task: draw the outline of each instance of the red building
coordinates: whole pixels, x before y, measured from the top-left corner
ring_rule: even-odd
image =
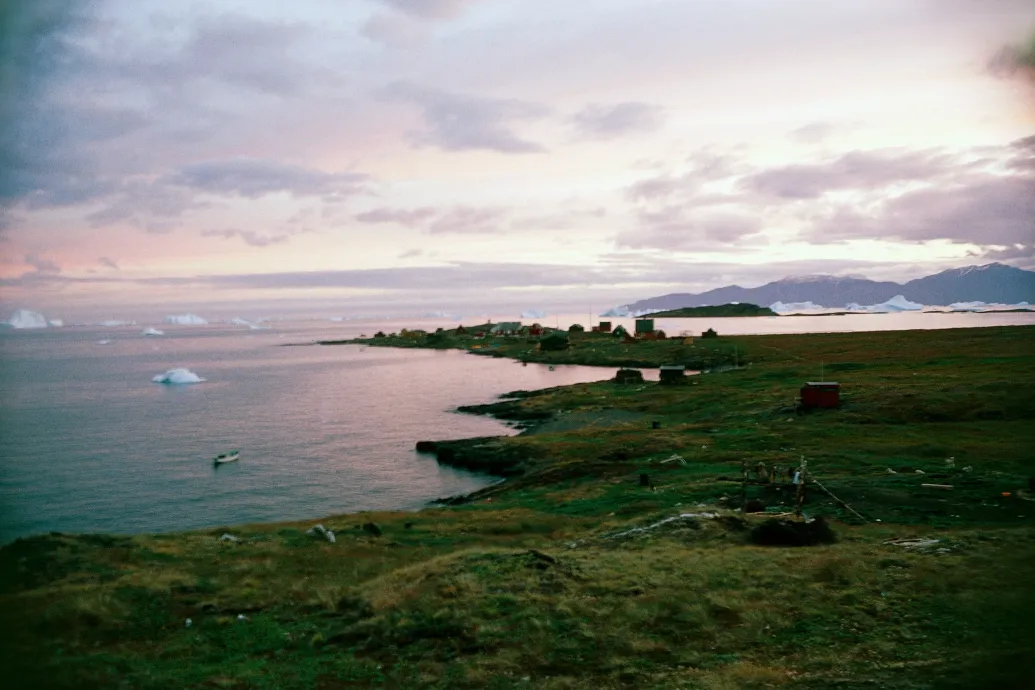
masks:
[[[806,382],[804,386],[800,389],[801,399],[801,406],[806,409],[811,408],[835,408],[839,406],[839,398],[840,384],[836,382]]]

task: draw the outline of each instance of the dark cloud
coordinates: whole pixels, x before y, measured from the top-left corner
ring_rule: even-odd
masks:
[[[119,270],[119,267],[115,261],[108,257],[99,257],[97,262],[108,268]]]
[[[228,229],[222,230],[206,230],[201,232],[202,237],[221,237],[227,239],[238,238],[245,242],[247,245],[255,247],[265,247],[286,242],[290,239],[290,234],[282,234],[270,235],[262,234],[252,230]]]
[[[1035,86],[1035,33],[1027,42],[1022,44],[1004,46],[989,60],[988,69],[993,75],[1007,78],[1020,76]]]
[[[701,189],[707,184],[729,179],[743,173],[746,165],[734,157],[726,154],[719,154],[709,150],[700,150],[687,158],[687,169],[678,173],[659,175],[639,181],[626,189],[625,195],[629,200],[647,203],[668,203],[673,199],[686,203],[692,200],[699,204],[703,202],[712,203],[720,202],[718,198],[701,199]]]
[[[54,262],[42,257],[35,253],[29,253],[24,256],[24,262],[34,267],[35,271],[40,274],[46,275],[61,274],[61,268]]]
[[[355,173],[327,173],[309,168],[285,164],[270,160],[241,158],[228,160],[203,162],[188,165],[163,180],[167,184],[187,187],[196,191],[218,195],[239,196],[254,199],[269,194],[284,192],[297,197],[318,196],[328,200],[338,200],[361,192],[367,176]]]
[[[85,220],[93,227],[99,228],[124,222],[157,234],[169,231],[175,227],[175,223],[187,210],[207,207],[208,205],[198,200],[189,190],[159,182],[150,182],[138,180],[128,180],[116,188],[108,190],[106,204],[101,208],[85,216]]]
[[[798,164],[762,170],[741,180],[742,190],[783,199],[815,199],[827,192],[849,189],[870,190],[905,181],[929,181],[955,171],[956,160],[950,155],[938,150],[913,151],[891,149],[872,151],[854,151],[825,162],[809,164]]]
[[[682,206],[671,206],[656,210],[639,212],[637,227],[620,233],[614,238],[616,246],[637,249],[663,249],[679,251],[691,251],[708,249],[735,244],[759,232],[763,227],[758,219],[739,213],[722,211],[706,212],[694,212]]]
[[[583,136],[598,138],[607,138],[653,132],[660,128],[663,120],[662,111],[659,107],[645,103],[635,102],[625,102],[612,105],[590,105],[573,116],[572,122]]]
[[[542,118],[550,112],[549,108],[539,104],[510,99],[493,99],[462,95],[426,88],[405,82],[396,82],[384,91],[387,97],[412,103],[421,109],[426,127],[426,131],[410,133],[410,142],[417,146],[435,146],[447,151],[490,150],[505,153],[529,153],[544,151],[543,147],[537,143],[521,138],[510,129],[512,123]]]

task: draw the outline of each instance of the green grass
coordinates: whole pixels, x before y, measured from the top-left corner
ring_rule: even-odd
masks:
[[[494,442],[519,462],[520,474],[457,505],[418,512],[329,516],[318,520],[336,533],[336,545],[304,534],[311,523],[252,525],[159,536],[51,535],[21,540],[0,549],[0,659],[6,687],[273,688],[401,687],[474,688],[923,688],[1028,687],[1035,650],[1035,502],[1027,500],[1028,477],[1035,476],[1035,327],[721,338],[713,352],[737,351],[750,366],[696,377],[686,386],[587,384],[513,396],[492,412],[524,416],[539,428]],[[862,523],[820,491],[810,491],[805,512],[831,517],[838,543],[801,550],[751,546],[749,528],[767,517],[737,514],[742,463],[793,466],[804,455],[815,478],[867,518]],[[842,408],[803,414],[795,408],[798,386],[818,376],[818,363],[842,384]],[[791,490],[758,484],[747,491],[771,513],[792,510]],[[718,511],[720,519],[680,520],[629,534],[682,512]],[[666,358],[683,343],[633,344],[646,357]],[[931,548],[912,550],[885,542],[907,536],[939,539]],[[375,538],[359,527],[376,521],[384,534]],[[950,492],[923,488],[927,482],[954,485]],[[218,540],[226,530],[242,538],[238,544]],[[676,453],[685,463],[663,461]]]

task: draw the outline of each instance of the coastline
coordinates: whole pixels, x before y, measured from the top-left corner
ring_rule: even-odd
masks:
[[[706,347],[736,353],[741,366],[668,385],[606,381],[519,393],[465,412],[490,413],[529,425],[519,435],[435,442],[433,450],[451,448],[453,461],[494,468],[506,477],[499,484],[419,511],[345,514],[298,522],[246,525],[159,535],[47,535],[0,547],[0,611],[22,634],[0,653],[13,678],[54,687],[108,686],[116,677],[153,688],[262,682],[280,687],[311,687],[343,677],[360,686],[487,686],[496,679],[531,677],[545,687],[677,686],[683,682],[752,684],[758,678],[792,687],[875,681],[893,688],[952,676],[965,685],[1004,680],[1035,645],[1026,612],[1035,612],[1035,504],[1027,487],[1035,468],[1034,326],[950,330],[721,337]],[[755,535],[773,520],[795,522],[790,480],[741,484],[744,467],[796,467],[803,455],[817,485],[808,491],[804,513],[825,520],[838,542],[802,548],[759,546]],[[820,360],[827,375],[842,385],[837,409],[802,410],[797,403],[799,386],[817,378]],[[896,665],[873,665],[874,650],[895,649]],[[310,529],[316,522],[335,536],[333,541]]]

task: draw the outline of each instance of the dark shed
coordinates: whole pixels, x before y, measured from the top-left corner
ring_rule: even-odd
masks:
[[[642,318],[635,321],[635,333],[638,334],[653,333],[654,329],[654,319],[646,318]]]
[[[670,385],[679,384],[684,382],[684,376],[686,367],[683,365],[662,365],[660,368],[660,377],[659,382],[663,385]]]
[[[839,406],[839,398],[840,384],[836,382],[806,382],[804,386],[800,389],[801,399],[801,406],[804,408],[835,408]]]

